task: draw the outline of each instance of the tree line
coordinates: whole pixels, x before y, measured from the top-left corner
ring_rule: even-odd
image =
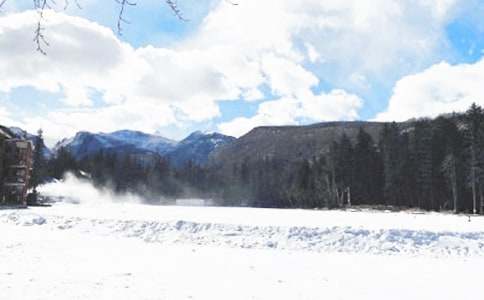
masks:
[[[330,146],[328,151],[323,155],[292,164],[268,158],[250,165],[246,162],[240,163],[238,175],[233,178],[232,186],[240,186],[248,195],[243,195],[242,199],[254,199],[249,205],[271,207],[331,208],[352,205],[390,206],[398,208],[418,208],[426,210],[484,213],[484,110],[474,103],[466,113],[441,116],[435,119],[421,119],[398,124],[394,123],[384,124],[377,142],[361,128],[353,142],[345,133]]]
[[[169,199],[184,197],[198,197],[215,199],[219,205],[289,208],[335,208],[353,205],[364,205],[403,208],[419,208],[424,210],[484,213],[484,110],[474,103],[465,113],[441,116],[435,119],[422,119],[399,123],[385,123],[376,141],[361,127],[355,139],[343,134],[329,146],[323,154],[308,159],[289,161],[269,156],[256,161],[246,158],[237,163],[231,163],[229,172],[210,166],[200,166],[189,162],[182,167],[174,168],[165,157],[150,157],[149,161],[128,153],[100,152],[77,162],[66,149],[60,149],[55,158],[45,164],[47,177],[60,178],[68,171],[80,174],[80,170],[91,175],[92,182],[98,186],[107,186],[119,193],[129,192],[139,194],[151,202],[156,203],[162,197]]]

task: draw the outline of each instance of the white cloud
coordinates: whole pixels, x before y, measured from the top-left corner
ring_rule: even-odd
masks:
[[[199,35],[192,42],[197,45],[206,45],[224,43],[235,47],[226,52],[237,53],[247,59],[259,62],[266,83],[271,89],[273,94],[281,99],[262,103],[256,115],[249,118],[237,118],[219,125],[219,129],[224,133],[239,136],[255,126],[295,124],[327,120],[356,119],[363,102],[358,96],[339,90],[328,93],[315,94],[312,90],[320,81],[366,91],[372,87],[369,77],[382,81],[397,78],[406,72],[419,68],[447,46],[443,27],[452,17],[452,11],[458,1],[423,0],[419,1],[363,1],[359,0],[337,1],[303,0],[305,1],[275,1],[245,1],[240,3],[240,9],[233,9],[227,6],[219,6],[206,20]],[[303,60],[322,65],[319,69],[309,69],[303,66]]]
[[[162,126],[192,122],[204,122],[220,116],[219,102],[240,99],[251,101],[263,99],[262,87],[272,92],[271,98],[278,99],[262,103],[256,115],[251,118],[239,118],[219,126],[226,132],[243,132],[252,125],[293,124],[302,122],[357,118],[362,99],[338,88],[350,88],[361,90],[371,88],[371,79],[390,80],[410,70],[415,70],[434,58],[437,49],[446,49],[444,27],[454,14],[454,9],[463,0],[407,0],[399,1],[377,0],[368,1],[354,0],[304,0],[295,2],[290,0],[243,0],[236,6],[220,1],[191,36],[170,48],[143,47],[136,49],[118,39],[110,29],[84,19],[51,12],[47,15],[46,34],[50,44],[46,58],[35,53],[31,37],[36,20],[35,12],[26,12],[0,17],[0,91],[8,92],[17,87],[30,86],[39,90],[64,94],[60,101],[64,108],[52,110],[48,115],[23,120],[25,125],[38,128],[42,123],[46,133],[59,138],[78,130],[106,131],[127,128],[155,131]],[[335,90],[329,93],[313,91],[322,82]],[[101,94],[102,107],[98,107],[99,99],[93,100],[93,94]]]
[[[52,92],[59,92],[62,88],[79,90],[86,87],[99,88],[104,88],[111,83],[110,77],[120,72],[120,65],[127,60],[132,51],[131,47],[118,41],[109,29],[80,18],[57,14],[48,13],[46,21],[47,39],[51,45],[48,49],[49,55],[44,57],[35,52],[35,45],[31,39],[37,18],[37,14],[32,11],[16,14],[11,14],[0,18],[0,30],[2,34],[0,38],[0,58],[1,90],[7,92],[16,87],[23,86],[31,86],[41,90]]]
[[[396,79],[409,72],[417,70],[433,61],[449,49],[445,34],[445,26],[455,15],[457,5],[464,6],[465,1],[453,0],[448,1],[430,0],[405,0],[399,1],[377,0],[370,1],[352,0],[343,1],[337,0],[309,0],[300,2],[288,1],[287,9],[298,17],[293,18],[300,21],[295,24],[295,30],[298,39],[310,44],[315,52],[324,63],[316,72],[322,79],[340,87],[349,88],[359,88],[353,82],[346,80],[354,73],[359,74],[364,77],[382,81]]]
[[[60,100],[69,106],[77,107],[88,106],[92,106],[93,102],[89,96],[89,93],[88,88],[79,87],[74,85],[65,85],[64,90],[65,98]]]
[[[258,62],[268,53],[301,65],[305,57],[311,62],[323,62],[315,72],[321,79],[343,87],[353,87],[352,82],[347,80],[354,72],[364,77],[375,77],[380,80],[399,77],[409,71],[417,70],[432,61],[448,47],[445,35],[445,25],[457,12],[455,8],[459,6],[465,6],[463,0],[407,0],[399,1],[377,0],[368,1],[356,0],[304,0],[300,1],[280,0],[244,0],[236,8],[223,2],[214,9],[204,21],[199,32],[187,44],[194,47],[206,49],[224,45],[224,54],[230,53],[234,60],[245,59]]]
[[[150,47],[134,49],[129,45],[118,40],[111,30],[84,19],[50,11],[46,14],[46,36],[51,46],[46,47],[47,57],[35,52],[35,47],[31,38],[37,17],[35,12],[31,11],[0,17],[0,91],[7,93],[18,87],[29,86],[41,91],[64,94],[59,100],[58,108],[54,109],[44,116],[34,116],[25,120],[13,121],[3,116],[1,121],[28,129],[43,127],[48,137],[60,138],[74,133],[79,130],[108,131],[124,128],[136,129],[155,132],[159,127],[174,124],[180,121],[201,121],[208,120],[221,114],[214,100],[226,98],[237,98],[240,92],[236,86],[228,82],[223,74],[206,59],[200,59],[205,53],[190,49],[179,51]],[[101,107],[94,107],[93,94],[100,92],[102,103]]]
[[[353,120],[358,118],[358,111],[361,107],[364,101],[357,96],[349,94],[341,90],[334,90],[329,93],[324,93],[317,95],[309,93],[304,98],[282,98],[277,100],[264,102],[260,105],[256,115],[250,118],[237,118],[228,122],[220,124],[218,128],[222,133],[238,137],[246,133],[256,126],[279,125],[291,125],[305,123],[317,122],[327,120]]]
[[[5,119],[10,116],[10,114],[8,110],[4,107],[0,107],[0,119]]]
[[[274,95],[283,96],[297,96],[302,95],[309,89],[315,86],[319,83],[319,79],[312,73],[305,69],[300,65],[287,59],[281,57],[277,57],[273,54],[262,57],[262,71],[266,76],[268,84],[271,88]]]
[[[306,51],[307,49],[307,54],[308,58],[311,63],[315,63],[320,61],[320,55],[311,43],[305,43]]]
[[[109,132],[124,128],[149,132],[154,132],[161,126],[166,126],[175,123],[176,120],[170,107],[161,105],[141,102],[139,103],[130,102],[120,105],[115,105],[99,108],[70,109],[54,111],[49,113],[45,116],[37,116],[24,121],[21,127],[30,132],[35,132],[39,128],[43,128],[45,132],[50,132],[49,136],[60,137],[65,137],[74,135],[80,129],[93,132]]]
[[[388,109],[377,116],[376,120],[388,120],[403,121],[415,117],[434,117],[442,113],[457,112],[464,111],[474,102],[484,105],[484,59],[482,59],[474,64],[465,64],[451,65],[445,62],[437,64],[419,73],[402,78],[396,85],[389,103]]]

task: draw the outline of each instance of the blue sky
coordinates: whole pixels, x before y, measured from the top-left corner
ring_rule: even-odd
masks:
[[[219,0],[179,1],[180,7],[188,22],[179,21],[164,3],[154,0],[138,1],[137,6],[129,8],[125,16],[132,24],[124,24],[122,36],[116,33],[116,21],[119,5],[112,1],[80,0],[82,9],[72,6],[65,11],[59,6],[47,14],[45,34],[50,44],[45,58],[35,52],[32,37],[37,15],[31,9],[32,1],[8,1],[0,16],[0,76],[0,120],[2,124],[20,126],[31,131],[42,126],[50,143],[81,130],[96,131],[111,131],[126,128],[158,133],[178,140],[195,130],[216,131],[239,136],[256,126],[269,125],[303,124],[336,120],[403,120],[413,117],[434,116],[444,112],[464,109],[473,101],[484,104],[484,89],[477,83],[484,79],[484,2],[477,0],[360,1],[352,0],[257,1],[240,0],[237,6]]]

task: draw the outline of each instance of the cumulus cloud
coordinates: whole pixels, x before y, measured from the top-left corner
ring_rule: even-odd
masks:
[[[108,131],[126,127],[149,131],[184,120],[193,121],[204,121],[219,115],[218,106],[214,103],[219,98],[238,98],[238,90],[229,84],[222,73],[205,60],[201,60],[197,50],[178,51],[150,47],[135,49],[128,44],[120,41],[110,29],[84,19],[50,11],[46,15],[46,34],[50,44],[47,57],[34,52],[31,36],[37,16],[34,11],[23,12],[0,17],[0,91],[7,93],[18,87],[29,86],[41,91],[64,94],[58,101],[64,106],[60,109],[54,109],[44,116],[34,116],[22,123],[17,120],[16,124],[28,129],[43,127],[48,135],[59,137],[74,133],[79,130]],[[102,105],[94,107],[93,94],[100,94]],[[2,116],[2,122],[11,123],[11,119]]]
[[[390,121],[388,120],[403,121],[415,117],[434,117],[442,113],[459,112],[466,110],[473,102],[484,105],[484,59],[472,64],[463,64],[451,65],[446,62],[442,62],[433,66],[419,73],[405,77],[398,81],[395,87],[387,110],[379,114],[376,119],[381,120]]]
[[[306,97],[298,98],[282,98],[277,100],[264,102],[260,105],[256,115],[250,118],[241,117],[219,125],[219,130],[225,134],[238,137],[246,133],[256,126],[281,125],[292,125],[296,124],[317,122],[327,120],[352,120],[357,119],[359,110],[363,104],[363,100],[355,95],[349,94],[342,90],[334,90],[329,93],[324,93],[317,95],[311,93],[307,93]]]
[[[36,55],[33,51],[35,46],[31,39],[37,16],[35,12],[30,11],[22,13],[6,15],[0,19],[0,58],[1,90],[7,92],[14,88],[22,86],[31,86],[37,89],[52,92],[60,92],[62,88],[80,91],[87,87],[103,89],[112,84],[111,77],[122,71],[121,67],[128,59],[133,50],[126,44],[121,43],[110,30],[81,18],[48,12],[45,26],[49,33],[48,39],[51,45],[48,56]],[[68,91],[67,95],[75,94]]]
[[[244,1],[239,9],[232,10],[224,6],[219,7],[207,17],[199,34],[194,40],[194,44],[207,46],[229,40],[226,52],[237,53],[247,59],[259,62],[260,69],[265,79],[262,83],[268,86],[276,100],[261,103],[255,116],[236,118],[217,127],[224,133],[239,136],[256,126],[297,124],[327,120],[357,119],[359,110],[363,104],[362,98],[342,90],[316,93],[312,90],[322,82],[330,86],[344,87],[359,91],[371,89],[371,80],[382,81],[396,79],[407,72],[418,69],[447,47],[444,29],[446,23],[453,17],[454,9],[460,2],[456,0],[388,1],[330,1],[305,0],[296,2],[290,1]],[[309,67],[306,62],[313,64]]]
[[[223,132],[239,135],[257,125],[290,124],[342,119],[356,119],[363,100],[350,89],[357,91],[371,88],[371,80],[391,80],[432,60],[436,49],[446,49],[444,26],[453,16],[454,7],[462,4],[462,0],[408,0],[398,1],[376,0],[372,1],[350,0],[304,0],[295,2],[290,0],[243,0],[235,7],[223,0],[216,4],[193,34],[169,48],[159,48],[151,46],[136,48],[122,41],[109,29],[82,18],[51,12],[47,14],[46,33],[50,43],[47,56],[36,55],[31,38],[36,19],[35,12],[13,13],[0,18],[0,91],[9,92],[18,87],[29,86],[39,90],[63,94],[59,101],[63,107],[51,110],[47,115],[30,118],[24,122],[26,129],[44,127],[46,134],[60,138],[79,130],[106,131],[127,128],[154,132],[162,126],[208,121],[220,116],[219,102],[234,100],[259,101],[266,98],[273,99],[261,103],[255,116],[248,118],[238,118],[218,126]],[[320,85],[332,87],[321,93]]]
[[[0,120],[6,120],[11,121],[10,117],[11,115],[9,111],[5,108],[4,107],[0,107]]]

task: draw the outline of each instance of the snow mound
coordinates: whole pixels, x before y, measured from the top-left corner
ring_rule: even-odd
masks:
[[[14,212],[7,214],[1,215],[0,220],[4,223],[9,224],[13,224],[19,226],[24,226],[43,225],[48,221],[43,217],[39,215],[30,213],[20,213]]]
[[[200,245],[205,246],[258,249],[298,250],[320,252],[361,253],[379,255],[425,255],[438,257],[445,256],[484,256],[484,232],[435,231],[408,229],[367,229],[348,226],[318,227],[292,226],[266,226],[195,222],[182,220],[161,221],[149,220],[130,220],[89,218],[54,215],[42,216],[35,214],[17,211],[0,215],[0,222],[22,226],[43,225],[52,230],[70,230],[80,233],[123,238],[135,238],[151,243]]]

